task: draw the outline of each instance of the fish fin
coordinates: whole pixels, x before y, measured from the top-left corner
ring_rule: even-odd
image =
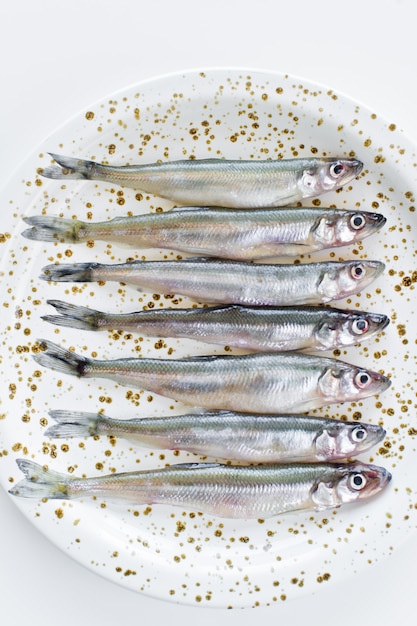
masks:
[[[311,492],[311,497],[315,505],[315,511],[321,511],[325,510],[329,508],[336,508],[341,505],[335,494],[334,489],[332,483],[318,482],[314,487]]]
[[[204,206],[176,206],[169,210],[170,213],[175,212],[187,212],[200,211],[217,210],[219,211],[223,209],[220,207]],[[224,209],[226,211],[230,211],[230,209]]]
[[[53,410],[49,412],[49,416],[57,422],[57,423],[49,427],[44,433],[48,438],[88,437],[98,435],[98,424],[102,415],[95,413],[61,410]]]
[[[80,306],[75,305],[56,300],[48,300],[47,303],[53,306],[61,315],[49,315],[41,316],[41,319],[56,325],[86,330],[98,330],[104,327],[99,323],[103,318],[103,314],[99,311]]]
[[[94,172],[97,168],[98,164],[92,161],[77,158],[62,156],[53,153],[49,153],[51,157],[55,160],[58,165],[44,168],[41,172],[42,176],[53,179],[79,179],[90,180],[93,176]]]
[[[28,498],[68,499],[68,483],[70,479],[65,475],[49,469],[46,469],[42,466],[32,461],[24,459],[17,459],[18,468],[23,472],[25,478],[16,484],[9,492],[11,495]]]
[[[229,417],[233,417],[239,414],[238,412],[226,409],[215,410],[203,407],[193,407],[193,415],[200,415],[205,417],[209,417],[211,416],[216,417],[220,417],[224,419]]]
[[[184,469],[188,470],[199,469],[209,469],[218,467],[222,467],[225,465],[220,463],[214,462],[191,462],[189,463],[182,463],[171,466],[175,469]]]
[[[93,278],[92,274],[94,269],[95,269],[100,265],[97,263],[72,263],[68,264],[57,265],[53,264],[48,265],[42,268],[42,274],[40,275],[40,279],[48,281],[63,282],[93,282]]]
[[[37,215],[23,218],[25,223],[33,227],[22,232],[22,236],[28,239],[33,240],[51,242],[55,241],[64,242],[79,242],[78,232],[82,222],[78,220],[67,219],[50,216]]]
[[[222,358],[224,358],[228,359],[230,357],[223,355],[218,355],[212,354],[214,355],[204,355],[194,356],[184,357],[182,360],[189,362],[201,362],[205,361],[206,362],[218,360]]]
[[[54,370],[63,373],[81,377],[86,375],[88,366],[90,359],[79,355],[69,350],[55,344],[47,340],[39,340],[39,345],[42,350],[38,353],[33,355],[34,360],[40,365]]]
[[[212,263],[217,261],[219,260],[214,257],[195,256],[197,257],[188,257],[181,260],[181,264],[184,264],[188,262],[197,263]],[[227,259],[223,258],[222,257],[221,262],[223,265],[236,263],[236,260],[232,259]],[[248,264],[250,263],[249,261]]]

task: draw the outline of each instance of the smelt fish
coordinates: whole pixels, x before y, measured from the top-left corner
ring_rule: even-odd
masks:
[[[82,478],[53,471],[26,459],[17,459],[17,465],[26,477],[16,484],[9,492],[13,495],[27,498],[69,500],[80,498],[93,497],[139,505],[161,504],[189,509],[225,518],[266,518],[290,511],[311,510],[321,511],[347,504],[366,500],[382,491],[390,481],[392,475],[384,468],[357,462],[338,464],[307,464],[240,466],[204,463],[174,465],[158,469]]]
[[[388,325],[389,319],[386,315],[368,312],[344,310],[327,307],[246,307],[238,305],[180,309],[155,309],[123,314],[107,313],[56,300],[48,300],[48,304],[52,305],[60,315],[49,315],[41,316],[44,320],[57,325],[95,331],[105,329],[135,331],[150,336],[169,338],[189,338],[211,343],[257,351],[331,350],[344,346],[352,345],[368,339],[380,332]]]
[[[278,160],[225,160],[221,159],[185,160],[128,166],[118,166],[102,165],[93,161],[51,154],[57,165],[44,168],[41,172],[43,176],[54,179],[78,179],[98,181],[129,187],[169,199],[177,203],[188,205],[215,206],[237,208],[262,208],[282,206],[338,189],[355,178],[362,171],[363,163],[354,158],[309,158]]]
[[[38,346],[39,350],[33,357],[39,365],[64,373],[85,378],[107,378],[122,384],[150,391],[192,405],[212,409],[223,409],[254,413],[296,413],[338,402],[353,401],[380,393],[389,387],[390,381],[386,376],[335,359],[299,353],[262,353],[237,356],[206,356],[177,359],[128,358],[112,360],[98,360],[78,355],[49,341],[41,340]]]
[[[225,411],[197,413],[182,415],[128,419],[114,419],[101,414],[59,410],[49,411],[49,416],[57,422],[45,431],[45,436],[52,438],[62,438],[98,436],[113,436],[125,438],[137,445],[160,449],[183,450],[217,459],[262,463],[315,462],[343,460],[361,454],[382,441],[385,435],[384,429],[377,425],[301,415],[258,415]]]
[[[275,306],[317,304],[343,298],[361,291],[381,274],[385,267],[382,262],[370,260],[336,261],[302,264],[257,264],[201,258],[176,261],[134,261],[118,264],[108,265],[94,262],[53,265],[44,266],[40,279],[61,282],[81,282],[114,281],[136,286],[139,290],[187,296],[201,302],[214,303]]]
[[[23,219],[31,227],[21,234],[28,239],[43,241],[54,241],[75,243],[97,240],[127,244],[140,248],[161,248],[199,255],[238,260],[252,260],[293,256],[355,243],[376,232],[385,224],[386,218],[378,213],[317,208],[261,209],[244,211],[213,207],[209,208],[184,207],[157,214],[146,214],[130,217],[119,217],[103,222],[90,222],[39,215]]]

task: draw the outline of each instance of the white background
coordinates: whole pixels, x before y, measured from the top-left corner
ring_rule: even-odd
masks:
[[[229,66],[276,70],[322,83],[359,101],[398,126],[417,144],[417,52],[416,41],[417,5],[414,0],[286,0],[211,0],[204,2],[189,0],[72,0],[66,3],[50,0],[3,0],[0,8],[0,193],[11,175],[44,138],[85,106],[131,84],[156,75],[188,69]],[[7,625],[109,625],[153,622],[210,625],[214,619],[232,625],[247,626],[257,619],[263,626],[312,624],[345,626],[353,622],[360,625],[416,624],[417,538],[380,565],[318,595],[264,609],[229,611],[183,607],[138,595],[117,586],[83,568],[48,542],[19,512],[10,497],[0,491],[0,614]]]

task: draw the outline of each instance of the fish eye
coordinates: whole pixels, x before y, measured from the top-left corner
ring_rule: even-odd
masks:
[[[350,475],[349,478],[349,484],[352,489],[356,491],[359,491],[363,489],[366,485],[366,478],[363,474],[359,473],[358,473]]]
[[[354,381],[357,387],[361,389],[364,389],[368,387],[372,380],[372,379],[369,373],[365,371],[361,371],[356,374]]]
[[[331,165],[329,170],[330,174],[333,178],[338,178],[343,174],[344,170],[345,169],[343,164],[339,162],[336,163]]]
[[[359,279],[363,278],[365,274],[365,270],[363,266],[361,264],[357,264],[352,266],[351,270],[351,274],[354,279]]]
[[[369,328],[369,323],[366,319],[362,318],[358,318],[360,319],[354,319],[351,326],[353,334],[361,335],[365,333]]]
[[[354,230],[358,230],[362,229],[365,225],[366,221],[363,215],[359,213],[352,215],[350,219],[350,224],[351,226]]]
[[[365,428],[361,426],[357,426],[352,430],[351,434],[351,438],[356,444],[365,440],[367,436],[367,432]]]

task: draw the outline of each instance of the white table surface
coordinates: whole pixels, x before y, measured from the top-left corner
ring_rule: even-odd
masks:
[[[0,139],[0,191],[25,157],[58,126],[87,105],[131,84],[153,76],[188,69],[229,66],[276,70],[322,83],[363,103],[398,126],[417,144],[417,55],[416,38],[417,6],[414,0],[351,0],[347,2],[301,0],[283,3],[278,0],[212,0],[206,3],[194,1],[75,0],[65,3],[49,0],[6,0],[0,4]],[[84,568],[53,546],[21,515],[11,498],[0,490],[0,611],[3,621],[11,626],[51,624],[74,625],[144,624],[151,619],[157,623],[208,624],[214,619],[242,626],[258,620],[263,624],[314,624],[343,626],[350,624],[416,624],[414,604],[417,575],[417,539],[408,542],[380,565],[320,594],[268,608],[231,611],[191,608],[156,600],[122,589]]]

